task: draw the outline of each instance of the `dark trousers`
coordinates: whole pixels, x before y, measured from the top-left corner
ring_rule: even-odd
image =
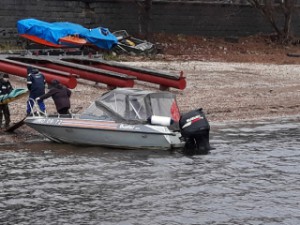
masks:
[[[34,101],[31,99],[36,99],[31,97],[30,98],[27,102],[27,115],[31,114],[29,113],[34,113],[32,112],[30,111],[32,110],[34,105]],[[37,102],[41,111],[44,112],[45,112],[46,108],[44,103],[43,100],[38,100]]]
[[[70,108],[67,107],[63,108],[59,110],[58,111],[59,114],[70,114],[69,109]]]
[[[2,124],[3,115],[4,115],[5,121],[5,126],[8,126],[10,122],[10,113],[9,109],[8,104],[2,104],[4,105],[0,105],[0,127]]]

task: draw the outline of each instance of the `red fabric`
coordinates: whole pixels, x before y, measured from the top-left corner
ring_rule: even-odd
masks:
[[[171,111],[172,119],[177,122],[179,121],[180,117],[180,115],[178,107],[175,100],[174,102],[173,100],[173,102],[171,106]]]

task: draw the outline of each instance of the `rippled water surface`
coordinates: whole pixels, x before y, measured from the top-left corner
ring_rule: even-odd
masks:
[[[37,141],[25,144],[21,147],[1,145],[0,153],[1,172],[0,191],[0,224],[113,224],[129,225],[134,224],[165,224],[169,225],[186,224],[218,224],[227,225],[231,224],[252,225],[300,225],[300,119],[293,120],[267,121],[240,123],[212,124],[211,142],[215,149],[209,155],[185,156],[179,152],[114,150],[99,148],[85,148],[56,144],[46,141]]]

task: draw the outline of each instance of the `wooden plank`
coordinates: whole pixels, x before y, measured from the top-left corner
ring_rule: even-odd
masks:
[[[25,120],[27,116],[25,117],[20,121],[12,125],[5,129],[5,132],[12,132],[19,128],[20,127],[25,124],[24,121]]]

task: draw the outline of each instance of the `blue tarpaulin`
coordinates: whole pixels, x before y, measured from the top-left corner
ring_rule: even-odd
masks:
[[[99,27],[91,29],[88,29],[78,24],[67,22],[55,22],[51,23],[42,21],[35,19],[31,18],[29,19],[25,19],[17,21],[17,28],[19,34],[26,34],[35,36],[52,43],[56,44],[60,44],[59,39],[68,36],[77,35],[77,36],[85,39],[90,43],[100,48],[106,49],[110,49],[118,42],[116,37],[106,28]]]

